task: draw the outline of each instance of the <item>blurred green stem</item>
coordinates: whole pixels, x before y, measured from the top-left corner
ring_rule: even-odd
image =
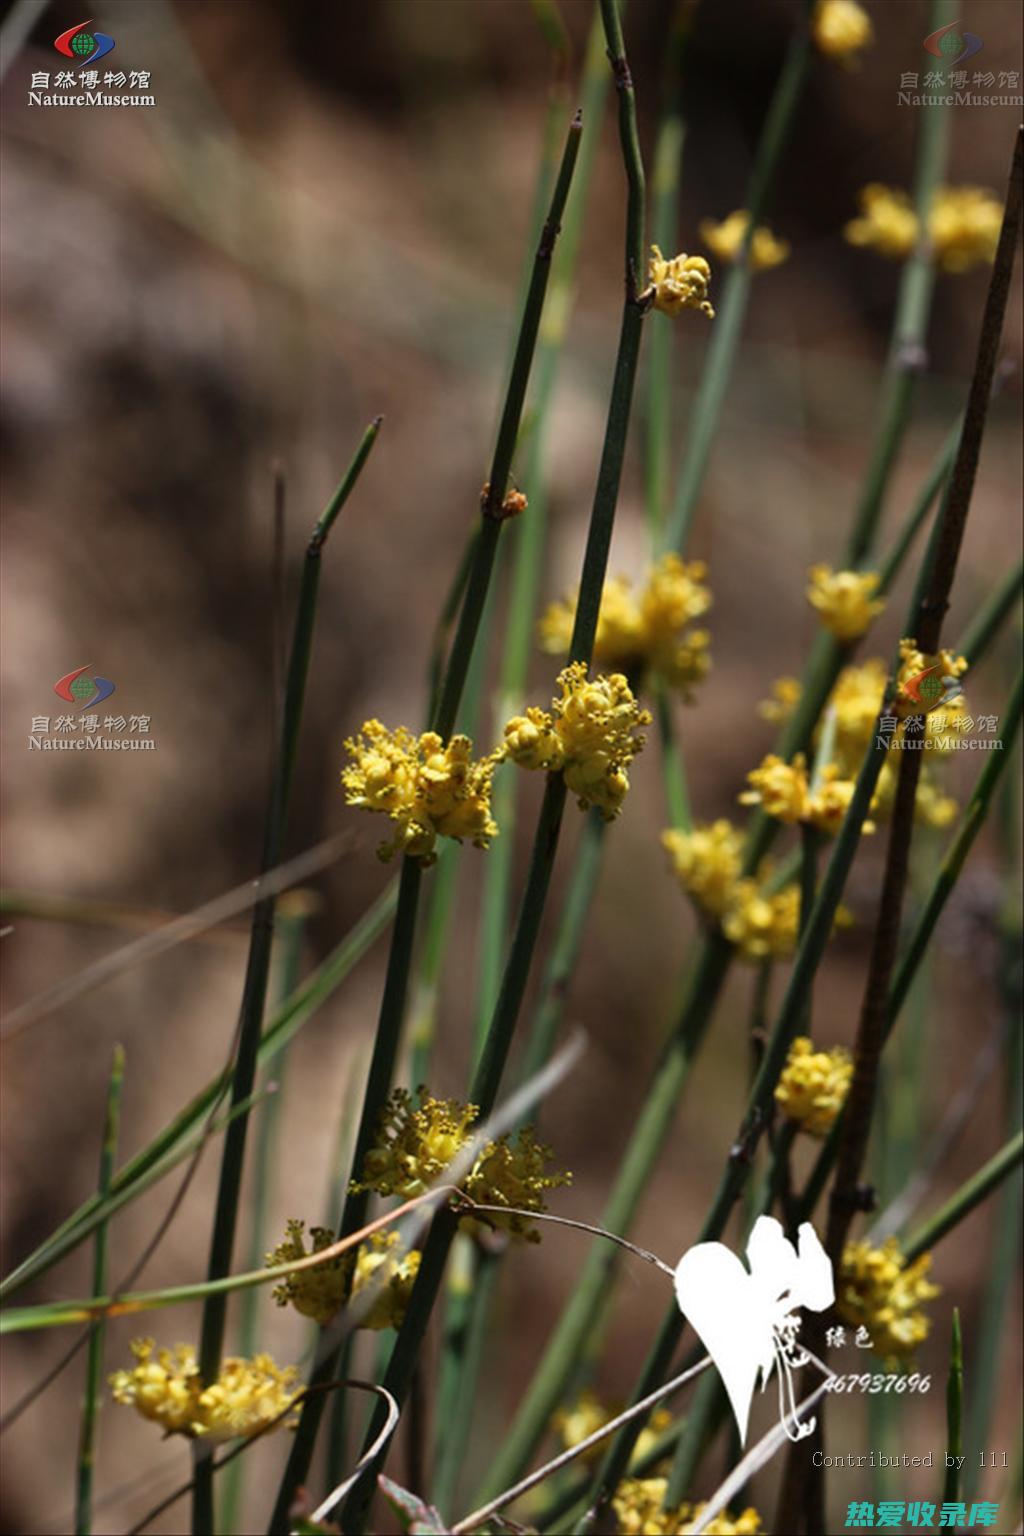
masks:
[[[260,873],[271,870],[281,863],[289,799],[314,631],[322,551],[334,523],[354,488],[377,437],[381,422],[379,417],[367,429],[347,471],[312,532],[304,560],[286,683],[279,744],[267,810]],[[257,901],[252,914],[251,938],[238,1029],[238,1043],[230,1097],[231,1108],[252,1096],[263,1024],[273,928],[274,898]],[[214,1281],[230,1273],[248,1125],[245,1115],[232,1119],[225,1134],[208,1263],[208,1278]],[[203,1306],[198,1366],[203,1382],[212,1383],[219,1373],[226,1316],[226,1296],[212,1295]],[[212,1460],[206,1448],[194,1457],[195,1479],[192,1507],[193,1536],[211,1536],[214,1526]]]
[[[956,1503],[958,1497],[961,1480],[959,1460],[962,1454],[963,1353],[959,1309],[954,1307],[952,1317],[950,1355],[946,1397],[947,1419],[947,1443],[946,1466],[942,1497],[944,1502]]]
[[[81,1416],[77,1469],[75,1523],[76,1536],[88,1536],[92,1529],[92,1494],[95,1466],[96,1421],[103,1390],[103,1354],[106,1324],[100,1320],[91,1325],[88,1338],[85,1385]],[[125,1056],[123,1048],[118,1044],[114,1049],[112,1067],[109,1081],[99,1167],[98,1192],[101,1201],[108,1195],[117,1152]],[[104,1294],[106,1287],[108,1229],[106,1222],[97,1227],[94,1243],[92,1291],[95,1296]]]

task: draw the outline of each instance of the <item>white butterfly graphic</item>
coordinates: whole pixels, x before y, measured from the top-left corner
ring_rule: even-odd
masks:
[[[778,1220],[762,1215],[753,1227],[746,1249],[749,1271],[729,1248],[717,1241],[695,1245],[684,1254],[675,1270],[674,1281],[678,1304],[702,1340],[723,1381],[737,1423],[741,1444],[745,1443],[751,1400],[759,1371],[763,1390],[776,1363],[778,1367],[780,1418],[790,1440],[800,1440],[813,1431],[815,1421],[798,1419],[791,1372],[809,1359],[796,1342],[801,1320],[797,1308],[823,1311],[834,1302],[833,1268],[811,1224],[804,1222],[798,1230],[798,1249],[785,1236]]]

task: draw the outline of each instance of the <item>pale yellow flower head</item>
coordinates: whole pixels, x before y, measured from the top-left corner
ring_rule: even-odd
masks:
[[[849,666],[841,670],[826,707],[834,711],[836,730],[836,759],[844,777],[855,778],[872,736],[884,696],[887,677],[886,665],[878,658],[869,658],[862,663]]]
[[[356,1303],[361,1296],[370,1304],[358,1319],[360,1327],[375,1331],[400,1328],[419,1268],[421,1255],[418,1249],[402,1250],[399,1232],[391,1231],[372,1234],[358,1249],[350,1299]]]
[[[670,856],[674,872],[684,888],[702,910],[714,916],[721,916],[730,902],[742,865],[743,835],[727,819],[720,819],[709,825],[698,825],[688,832],[674,829],[663,832],[661,840]]]
[[[939,266],[948,273],[959,274],[979,264],[990,264],[994,261],[1003,215],[1003,206],[994,194],[980,186],[941,187],[935,195],[928,221],[928,231]]]
[[[869,15],[855,0],[819,0],[812,17],[812,34],[816,46],[822,54],[847,66],[856,61],[856,55],[873,40],[873,27]]]
[[[809,570],[808,600],[815,609],[824,628],[841,641],[851,641],[862,636],[885,607],[884,600],[875,596],[880,581],[876,572],[834,571],[827,564],[817,564]]]
[[[798,1036],[792,1043],[786,1064],[775,1090],[775,1100],[784,1114],[802,1130],[817,1138],[823,1138],[831,1128],[848,1092],[853,1073],[853,1063],[849,1052],[840,1046],[828,1051],[816,1051],[810,1039]]]
[[[771,697],[758,703],[758,714],[764,719],[777,724],[789,719],[799,701],[802,691],[800,680],[791,676],[784,676],[774,680],[771,686]]]
[[[670,259],[665,259],[657,245],[652,245],[648,273],[649,286],[644,295],[652,300],[653,307],[674,318],[685,309],[697,309],[709,318],[714,318],[714,310],[708,299],[711,276],[711,268],[705,258],[682,253]]]
[[[638,728],[650,722],[650,715],[639,707],[624,675],[616,673],[589,678],[586,665],[577,661],[559,673],[560,698],[554,699],[550,713],[534,708],[507,723],[504,733],[504,753],[524,768],[563,772],[567,787],[577,796],[581,808],[596,806],[609,821],[619,813],[629,786],[628,765],[645,744]]]
[[[705,1504],[684,1503],[673,1509],[665,1509],[663,1505],[668,1486],[667,1477],[627,1478],[620,1482],[613,1500],[617,1531],[623,1536],[685,1536],[693,1531],[705,1508]],[[723,1512],[713,1518],[705,1528],[710,1536],[757,1536],[763,1529],[759,1516],[752,1507],[734,1517]]]
[[[458,1153],[470,1142],[479,1113],[478,1106],[433,1098],[420,1089],[417,1108],[406,1089],[394,1089],[382,1111],[376,1143],[365,1156],[362,1181],[352,1183],[353,1191],[373,1190],[382,1195],[411,1199],[440,1181]],[[545,1171],[553,1156],[551,1149],[537,1142],[531,1127],[523,1127],[513,1139],[506,1134],[481,1146],[468,1173],[461,1178],[460,1186],[474,1202],[536,1212],[545,1211],[544,1192],[571,1183],[570,1173],[549,1174]],[[485,1220],[510,1232],[514,1237],[534,1242],[540,1238],[525,1216],[514,1214],[504,1216],[489,1213]]]
[[[886,1359],[898,1360],[908,1357],[928,1336],[931,1324],[921,1306],[940,1294],[940,1289],[926,1278],[931,1265],[931,1254],[924,1254],[908,1266],[895,1237],[890,1237],[879,1247],[873,1247],[866,1241],[851,1242],[846,1246],[836,1283],[836,1303],[839,1314],[850,1325],[867,1329],[876,1353]]]
[[[741,209],[733,212],[718,224],[709,219],[703,220],[699,227],[702,240],[715,258],[730,263],[735,262],[741,249],[749,223],[749,212]],[[755,271],[766,270],[784,263],[790,252],[789,243],[774,236],[768,226],[756,226],[752,237],[749,252],[750,267]]]
[[[891,259],[905,259],[913,252],[918,236],[918,222],[916,214],[908,196],[900,190],[876,183],[864,186],[859,195],[860,216],[846,224],[843,234],[846,240],[854,246],[870,248]]]
[[[643,588],[635,594],[631,582],[619,576],[608,579],[603,590],[593,653],[595,664],[636,676],[651,671],[686,698],[710,669],[710,636],[706,630],[688,628],[712,606],[712,595],[706,583],[707,567],[702,561],[684,562],[677,554],[667,553],[650,569]],[[573,594],[550,605],[537,626],[541,647],[550,654],[564,654],[570,643],[577,603]]]
[[[331,1320],[343,1304],[351,1266],[351,1255],[337,1255],[321,1265],[300,1271],[286,1277],[273,1288],[272,1297],[278,1306],[292,1305],[297,1312],[323,1325]],[[313,1226],[310,1231],[310,1245],[307,1249],[304,1237],[305,1222],[292,1218],[287,1221],[285,1239],[266,1255],[266,1266],[273,1267],[298,1260],[331,1247],[336,1240],[336,1234],[329,1228]]]
[[[461,841],[468,838],[477,847],[486,848],[499,830],[491,815],[492,778],[502,752],[474,761],[472,743],[465,735],[455,735],[446,743],[434,731],[415,736],[403,727],[390,731],[377,719],[365,723],[358,737],[346,740],[345,747],[353,761],[341,771],[348,804],[387,815],[396,825],[395,837],[378,850],[384,860],[399,852],[428,863],[433,862],[436,837],[445,836]]]
[[[797,883],[790,884],[773,894],[764,891],[756,879],[746,878],[736,882],[722,922],[723,934],[736,946],[743,959],[759,962],[767,958],[786,959],[793,955],[799,930],[800,893]]]
[[[855,788],[855,781],[851,778],[842,778],[837,764],[833,762],[823,766],[808,794],[803,819],[828,836],[834,836],[839,830],[850,804]],[[862,826],[863,833],[872,833],[875,829],[874,823],[867,819]]]
[[[790,765],[775,754],[768,754],[757,769],[750,771],[747,776],[751,788],[739,796],[740,803],[761,806],[765,813],[783,822],[792,824],[803,819],[806,813],[808,793],[808,782],[804,755],[798,753]]]
[[[190,1344],[157,1350],[151,1337],[134,1340],[130,1347],[137,1363],[133,1368],[114,1372],[109,1379],[115,1402],[134,1407],[142,1416],[159,1424],[166,1434],[179,1433],[191,1438],[223,1439],[252,1436],[278,1418],[283,1425],[288,1409],[298,1396],[296,1368],[279,1369],[269,1355],[259,1353],[250,1360],[230,1357],[223,1360],[216,1382],[204,1389],[199,1374],[195,1350]]]

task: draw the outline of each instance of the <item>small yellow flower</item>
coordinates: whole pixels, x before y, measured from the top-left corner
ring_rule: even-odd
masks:
[[[840,1046],[828,1051],[816,1051],[810,1039],[798,1036],[792,1043],[786,1064],[775,1090],[775,1100],[787,1117],[813,1137],[822,1138],[827,1134],[845,1100],[853,1074],[853,1063],[849,1052]]]
[[[374,1233],[358,1250],[350,1297],[354,1301],[363,1293],[369,1293],[372,1299],[368,1308],[359,1318],[359,1326],[374,1331],[400,1328],[419,1268],[421,1257],[419,1250],[396,1251],[400,1244],[399,1232]]]
[[[299,1392],[293,1387],[299,1376],[294,1366],[281,1370],[267,1354],[257,1354],[251,1359],[225,1358],[215,1383],[205,1389],[200,1379],[195,1350],[191,1345],[177,1345],[174,1350],[157,1349],[151,1337],[134,1340],[130,1347],[137,1363],[133,1368],[113,1373],[109,1379],[115,1401],[134,1407],[142,1416],[161,1425],[166,1434],[179,1433],[192,1438],[221,1439],[252,1436],[280,1417],[280,1423]]]
[[[702,240],[716,259],[732,263],[737,260],[749,223],[749,212],[741,209],[729,214],[719,225],[709,219],[703,220],[699,227]],[[755,271],[766,270],[785,262],[790,252],[789,242],[776,238],[767,226],[757,226],[754,231],[749,252],[750,267]]]
[[[929,216],[928,230],[938,264],[947,273],[959,274],[976,265],[994,262],[1004,209],[996,196],[984,188],[966,185],[940,188],[936,193]]]
[[[812,33],[815,44],[822,54],[848,67],[855,62],[855,55],[873,41],[873,25],[867,13],[855,0],[819,0],[812,17]]]
[[[937,704],[954,705],[962,701],[962,694],[952,688],[969,668],[966,659],[947,649],[931,654],[923,653],[912,638],[903,638],[899,645],[900,662],[893,712],[901,718],[925,713]]]
[[[751,788],[739,796],[740,804],[761,805],[766,814],[791,824],[803,819],[806,813],[808,794],[808,783],[804,755],[799,753],[790,765],[775,754],[768,754],[758,768],[749,772],[747,776]]]
[[[816,610],[823,627],[841,641],[851,641],[863,635],[885,606],[884,599],[874,597],[880,578],[876,572],[833,571],[828,565],[818,564],[810,569],[807,596],[810,603]]]
[[[683,1503],[676,1508],[667,1510],[662,1506],[668,1487],[667,1477],[643,1478],[626,1478],[619,1483],[613,1501],[617,1530],[624,1536],[685,1536],[693,1531],[705,1508],[705,1504]],[[748,1508],[735,1518],[723,1512],[712,1519],[705,1528],[710,1536],[756,1536],[763,1530],[760,1519],[754,1508]]]
[[[940,1289],[926,1278],[931,1265],[931,1254],[924,1254],[908,1266],[895,1237],[891,1237],[875,1249],[866,1240],[849,1243],[844,1252],[836,1287],[837,1310],[847,1323],[868,1329],[875,1352],[886,1359],[906,1358],[926,1339],[930,1330],[930,1321],[920,1306],[940,1294]]]
[[[928,763],[924,762],[921,769],[915,799],[915,818],[920,824],[936,830],[943,830],[955,820],[959,809],[957,801],[943,792],[936,783]],[[898,769],[895,752],[883,764],[871,806],[871,813],[884,821],[891,814],[897,785]]]
[[[400,852],[428,864],[433,861],[436,838],[439,834],[460,841],[468,837],[477,847],[486,848],[499,830],[491,815],[490,800],[493,775],[503,753],[473,761],[471,740],[458,734],[445,743],[437,733],[428,732],[416,737],[402,727],[391,731],[375,718],[365,723],[358,737],[344,742],[352,761],[341,774],[348,804],[387,815],[398,827],[393,839],[378,850],[384,860]]]
[[[847,811],[855,789],[855,780],[839,778],[839,769],[837,763],[829,763],[824,766],[808,795],[803,819],[828,836],[833,836],[838,832]],[[872,833],[875,829],[873,821],[865,820],[862,829],[864,833]]]
[[[624,675],[616,673],[588,678],[586,664],[577,661],[558,674],[562,697],[553,701],[551,714],[536,708],[508,722],[504,731],[504,752],[522,767],[563,772],[567,787],[577,796],[581,808],[596,806],[608,821],[618,815],[629,787],[627,767],[645,743],[637,729],[650,722],[650,715],[639,707]]]
[[[671,857],[674,872],[684,888],[703,911],[719,917],[725,912],[740,874],[742,863],[743,836],[727,819],[720,819],[711,824],[695,826],[692,831],[666,830],[660,839]]]
[[[343,1304],[351,1266],[351,1256],[338,1255],[319,1266],[303,1270],[288,1276],[273,1289],[272,1296],[278,1306],[292,1305],[300,1314],[311,1318],[321,1325],[328,1324]],[[305,1222],[293,1218],[286,1222],[286,1238],[266,1255],[266,1266],[272,1267],[304,1258],[308,1254],[321,1252],[336,1243],[336,1234],[330,1229],[314,1225],[310,1232],[310,1248],[306,1248],[304,1238]]]
[[[710,636],[706,630],[687,627],[711,608],[712,596],[706,583],[707,567],[702,561],[684,562],[677,554],[667,553],[651,568],[642,591],[636,596],[630,582],[621,576],[608,579],[603,590],[593,653],[595,663],[636,677],[648,669],[686,697],[710,669]],[[564,654],[570,643],[577,603],[573,594],[550,605],[537,626],[541,648],[551,654]]]
[[[793,882],[772,895],[763,891],[756,879],[747,878],[737,882],[723,918],[722,927],[726,937],[737,947],[741,956],[748,960],[759,961],[769,958],[785,959],[791,956],[795,949],[799,925],[800,897],[799,885]]]
[[[918,239],[918,220],[912,204],[904,192],[873,182],[859,192],[860,217],[847,223],[843,233],[848,243],[860,247],[869,247],[892,259],[906,259],[913,251]]]
[[[362,1180],[352,1184],[353,1191],[373,1190],[382,1195],[411,1199],[439,1181],[457,1154],[470,1142],[479,1113],[478,1106],[433,1098],[420,1089],[418,1107],[414,1109],[411,1096],[406,1089],[394,1089],[382,1112],[377,1141],[366,1155]],[[553,1156],[551,1149],[536,1142],[531,1126],[522,1128],[513,1141],[507,1134],[484,1144],[460,1184],[470,1199],[480,1204],[505,1206],[538,1213],[546,1209],[543,1192],[571,1183],[570,1173],[548,1174],[544,1171]],[[539,1235],[523,1215],[488,1213],[486,1220],[529,1242],[539,1241]]]
[[[651,245],[652,254],[648,270],[649,286],[642,297],[650,297],[654,307],[673,318],[686,309],[697,309],[709,318],[714,318],[714,310],[708,299],[711,276],[710,264],[702,257],[680,254],[670,259],[665,259],[657,245]]]
[[[791,676],[783,676],[773,681],[771,688],[771,697],[758,703],[758,714],[764,719],[774,723],[782,723],[790,718],[801,696],[802,686],[799,680]]]
[[[828,708],[834,710],[836,729],[836,760],[844,777],[853,778],[858,772],[865,752],[871,741],[884,696],[887,678],[887,668],[879,658],[871,658],[862,663],[846,667],[841,671],[828,701]]]
[[[643,622],[638,601],[634,596],[631,583],[625,578],[616,576],[608,579],[603,587],[593,653],[594,663],[629,672],[641,661],[644,651]],[[574,594],[567,594],[565,598],[551,603],[537,625],[541,648],[548,654],[564,656],[570,645],[578,600]]]

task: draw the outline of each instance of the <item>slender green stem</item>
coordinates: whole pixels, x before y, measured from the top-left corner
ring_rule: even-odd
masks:
[[[963,1377],[963,1353],[959,1309],[954,1307],[952,1317],[950,1356],[946,1395],[947,1423],[947,1453],[942,1497],[944,1502],[955,1503],[958,1498],[961,1480]]]
[[[951,429],[934,460],[907,517],[901,526],[888,552],[880,561],[878,567],[879,582],[878,591],[880,595],[888,591],[905,561],[918,532],[926,520],[933,503],[940,493],[952,467],[958,447],[963,421],[961,416]]]
[[[472,1238],[459,1233],[455,1240],[449,1274],[443,1343],[439,1373],[434,1477],[431,1489],[432,1502],[441,1510],[451,1510],[455,1504],[466,1451],[473,1425],[472,1406],[487,1344],[491,1305],[499,1272],[499,1256],[477,1248]]]
[[[281,1121],[287,1052],[282,1052],[276,1074],[276,1085],[258,1119],[252,1173],[251,1221],[246,1268],[254,1270],[264,1261],[268,1236],[268,1223]],[[275,988],[279,1006],[287,1001],[298,985],[306,921],[315,904],[315,896],[301,890],[286,893],[279,899],[275,922]],[[222,1480],[220,1527],[232,1533],[237,1524],[247,1465],[239,1458],[232,1462]],[[247,1359],[256,1352],[259,1336],[259,1299],[255,1290],[244,1291],[239,1310],[237,1353]]]
[[[278,753],[274,769],[264,832],[261,873],[281,863],[289,798],[314,630],[322,551],[332,526],[354,487],[377,438],[381,422],[379,417],[367,430],[346,473],[313,530],[304,562],[286,684]],[[231,1088],[231,1107],[252,1096],[263,1022],[273,928],[274,898],[260,900],[253,909],[250,946],[238,1030],[238,1046]],[[207,1274],[214,1281],[230,1271],[247,1134],[247,1117],[241,1116],[231,1121],[225,1134]],[[226,1316],[226,1298],[215,1294],[204,1304],[199,1349],[199,1369],[203,1381],[214,1381],[219,1370]],[[212,1461],[209,1456],[197,1457],[192,1521],[194,1536],[210,1536],[214,1525]]]
[[[948,152],[949,112],[943,105],[923,107],[919,114],[913,197],[919,232],[917,246],[903,268],[889,353],[884,375],[874,443],[846,554],[846,567],[857,568],[871,552],[881,514],[886,488],[906,430],[915,381],[925,366],[927,330],[935,279],[934,258],[928,233],[929,217],[936,190],[943,179]],[[931,0],[928,27],[930,32],[956,20],[952,0]]]
[[[1004,621],[1020,599],[1024,580],[1024,562],[1018,562],[979,611],[963,636],[959,649],[968,661],[970,667],[975,668],[987,654]]]
[[[951,1231],[1018,1167],[1024,1157],[1024,1133],[1018,1131],[984,1166],[968,1179],[946,1203],[911,1235],[903,1247],[906,1259],[909,1264],[932,1248]]]
[[[488,486],[482,498],[481,525],[433,727],[442,738],[449,737],[454,727],[486,602],[504,515],[503,508],[554,250],[579,147],[581,120],[578,113],[571,123],[548,214],[540,234],[499,427]],[[355,1147],[353,1168],[360,1171],[374,1137],[394,1072],[407,991],[420,881],[420,865],[407,857],[403,867],[392,948]],[[271,1533],[286,1532],[295,1491],[307,1475],[324,1406],[324,1393],[317,1392],[305,1402],[271,1520]],[[363,1226],[369,1193],[350,1190],[341,1216],[340,1235],[345,1236]],[[335,1374],[335,1352],[330,1352],[317,1366],[312,1381],[317,1385]],[[431,1271],[425,1256],[416,1290]]]
[[[75,1527],[76,1536],[88,1536],[92,1529],[92,1493],[95,1463],[96,1420],[103,1389],[103,1358],[105,1323],[101,1320],[91,1324],[88,1342],[85,1387],[82,1408],[77,1467]],[[101,1200],[108,1194],[117,1153],[125,1055],[119,1044],[115,1047],[109,1083],[99,1166],[98,1191]],[[104,1222],[97,1229],[94,1244],[92,1288],[94,1294],[103,1294],[107,1281],[107,1226]]]
[[[670,694],[666,687],[658,681],[655,685],[655,712],[659,734],[663,780],[669,822],[673,828],[686,831],[692,829],[692,816],[683,757],[674,724]]]
[[[498,692],[500,720],[520,711],[526,687],[543,561],[547,520],[546,458],[552,405],[572,301],[572,290],[586,206],[605,107],[609,79],[601,18],[596,12],[587,45],[581,92],[587,131],[583,138],[561,235],[552,264],[551,278],[538,340],[533,416],[524,481],[529,500],[528,515],[519,519],[512,532],[515,553],[509,593],[509,615]],[[517,775],[509,774],[497,778],[493,796],[494,816],[503,833],[488,853],[482,894],[475,1042],[479,1050],[495,1007],[507,948],[516,810]]]
[[[764,210],[771,185],[787,144],[806,77],[811,54],[810,37],[805,18],[801,17],[792,36],[757,147],[746,199],[749,220],[743,244],[727,276],[698,390],[690,413],[687,441],[673,508],[664,528],[664,547],[685,549],[721,415],[721,409],[732,373],[748,301],[751,276],[748,254],[756,225]]]

